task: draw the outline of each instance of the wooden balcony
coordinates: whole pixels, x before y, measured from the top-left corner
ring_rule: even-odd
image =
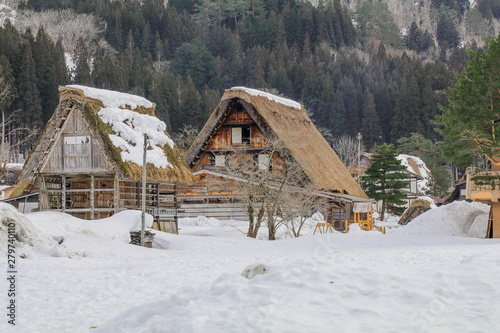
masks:
[[[500,171],[487,171],[485,172],[481,172],[475,175],[467,174],[466,191],[466,199],[470,199],[474,201],[493,202],[498,202],[499,198],[500,186]],[[483,185],[478,184],[472,179],[479,176],[479,177],[483,176],[494,177],[498,179],[492,180],[491,184]]]

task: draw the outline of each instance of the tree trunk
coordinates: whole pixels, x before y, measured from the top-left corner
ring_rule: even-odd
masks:
[[[267,218],[268,230],[268,234],[269,240],[275,240],[275,223],[273,215],[273,210],[268,207],[267,210]]]
[[[384,219],[386,205],[386,201],[384,198],[382,201],[382,207],[380,216],[380,220],[383,221]]]
[[[253,204],[249,203],[247,207],[247,209],[249,220],[249,229],[248,227],[247,237],[252,237],[254,228],[254,209]]]

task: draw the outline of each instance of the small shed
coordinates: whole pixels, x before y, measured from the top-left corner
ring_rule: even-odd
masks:
[[[21,173],[19,182],[14,191],[13,196],[20,196],[39,192],[39,210],[53,209],[69,213],[81,218],[89,219],[104,218],[124,209],[139,209],[141,201],[141,182],[144,144],[143,132],[147,134],[149,143],[152,148],[148,151],[146,168],[147,178],[147,208],[152,212],[164,211],[175,206],[175,185],[177,181],[191,182],[194,178],[183,157],[166,131],[166,124],[154,116],[155,104],[141,97],[118,92],[75,85],[60,87],[60,102],[29,156]]]

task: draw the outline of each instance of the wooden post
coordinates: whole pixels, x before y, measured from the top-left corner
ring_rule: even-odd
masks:
[[[176,234],[178,234],[178,212],[177,195],[177,183],[175,183],[174,186],[174,213],[175,229]]]
[[[65,175],[62,175],[61,183],[62,189],[61,187],[62,193],[62,201],[61,203],[62,211],[64,214],[66,207],[66,179]]]
[[[119,212],[119,179],[117,174],[115,174],[114,181],[114,212],[115,214]]]
[[[156,205],[157,208],[160,208],[160,182],[158,182],[156,187],[157,187]]]
[[[144,133],[143,157],[142,189],[142,205],[141,238],[141,246],[144,246],[144,242],[145,222],[145,208],[146,200],[145,202],[146,182],[146,176],[147,146],[147,138],[148,138],[146,133]]]
[[[91,183],[90,200],[90,208],[91,210],[90,215],[91,213],[90,218],[92,220],[94,220],[94,205],[95,207],[94,198],[94,189],[95,183],[94,185],[95,178],[94,180],[94,175],[92,172],[91,177]]]

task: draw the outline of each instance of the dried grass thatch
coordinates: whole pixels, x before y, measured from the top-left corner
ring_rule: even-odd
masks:
[[[273,101],[263,96],[257,96],[249,94],[243,89],[228,89],[223,96],[220,103],[213,113],[187,153],[186,158],[188,165],[192,165],[207,141],[211,133],[227,110],[230,102],[235,99],[239,100],[267,138],[282,141],[292,156],[300,165],[315,188],[359,197],[367,198],[366,194],[354,180],[338,157],[308,117],[304,108],[297,109],[287,105]]]
[[[74,107],[82,113],[88,125],[94,139],[98,142],[111,166],[113,171],[117,173],[119,177],[129,179],[140,179],[142,175],[142,165],[123,161],[121,157],[121,150],[113,145],[108,135],[113,133],[111,126],[103,122],[98,115],[99,110],[104,107],[103,103],[99,100],[93,99],[84,95],[83,91],[77,88],[65,86],[59,88],[60,94],[60,102],[55,112],[47,124],[26,162],[20,177],[19,188],[15,190],[16,194],[20,195],[27,192],[31,188],[30,184],[33,180],[33,175],[40,171],[35,167],[40,164],[40,159],[48,158],[48,154],[44,154],[44,149],[47,149],[47,141],[53,137],[53,133],[50,133],[52,123],[61,119],[62,111],[70,107]],[[148,162],[146,171],[148,180],[169,181],[179,181],[188,182],[194,180],[192,172],[187,165],[182,154],[175,145],[173,149],[167,143],[163,148],[172,168],[158,168]],[[128,105],[126,108],[142,114],[146,114],[154,116],[154,105],[150,108],[139,106],[133,110]],[[46,144],[42,149],[42,143]]]

